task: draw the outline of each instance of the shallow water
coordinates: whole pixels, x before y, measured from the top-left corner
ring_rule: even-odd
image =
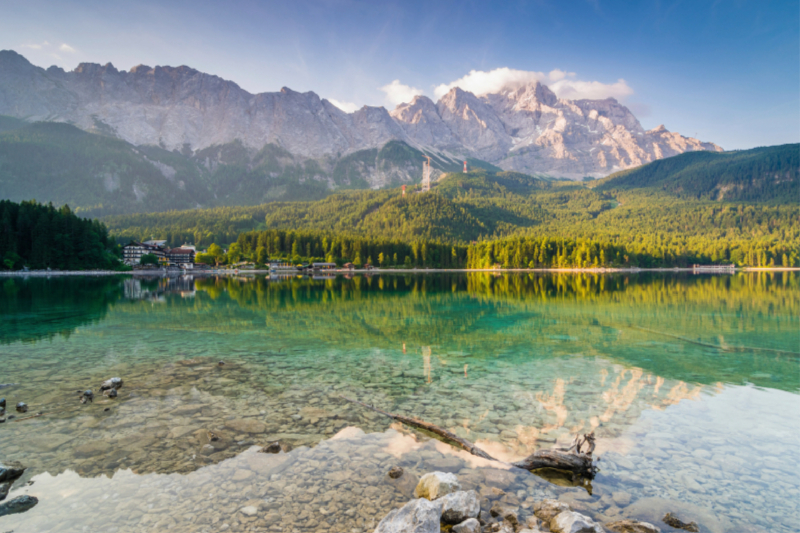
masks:
[[[21,400],[43,416],[0,424],[0,460],[18,460],[30,468],[9,495],[34,494],[41,502],[27,513],[0,518],[0,531],[30,532],[63,531],[370,531],[389,510],[410,500],[417,477],[434,470],[456,472],[463,486],[480,491],[485,509],[496,499],[530,514],[534,501],[554,496],[603,522],[624,517],[643,518],[671,531],[660,519],[668,511],[699,523],[704,531],[795,531],[800,499],[798,441],[800,422],[800,277],[795,273],[718,276],[664,275],[456,275],[341,277],[332,280],[241,278],[154,280],[111,278],[0,280],[0,381],[10,409]],[[500,459],[516,459],[594,428],[601,471],[589,486],[577,486],[477,459],[344,400],[342,395],[432,422],[479,444]],[[115,375],[125,381],[116,400],[99,396],[98,383]],[[276,455],[256,453],[259,446],[279,439],[287,451]],[[94,403],[80,405],[77,390],[95,389]],[[401,479],[391,480],[385,473],[396,464],[406,469]]]

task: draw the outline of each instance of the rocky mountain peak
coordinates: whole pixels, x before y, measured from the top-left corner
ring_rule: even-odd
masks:
[[[18,72],[21,70],[31,70],[36,68],[23,56],[12,50],[0,50],[0,72],[14,70]]]
[[[129,72],[132,74],[140,74],[138,75],[154,72],[154,69],[151,67],[143,64],[139,64],[139,65],[132,67]]]
[[[466,91],[458,87],[454,87],[443,96],[441,98],[437,104],[438,107],[446,107],[451,109],[455,109],[476,102],[478,99],[472,92]]]
[[[438,113],[436,110],[436,106],[431,99],[423,95],[417,95],[408,103],[401,103],[389,114],[394,118],[403,122],[414,123],[431,120],[434,116],[438,119]]]
[[[102,65],[95,63],[80,63],[72,72],[76,74],[80,74],[90,76],[109,74],[115,75],[120,73],[110,62],[108,64]]]
[[[516,101],[521,108],[536,106],[534,104],[540,104],[552,107],[556,105],[558,98],[547,86],[538,81],[535,81],[511,90],[506,93],[507,98]]]
[[[612,98],[601,100],[561,100],[545,84],[534,82],[481,97],[455,86],[437,102],[420,95],[388,112],[382,107],[365,106],[353,113],[346,113],[311,91],[301,93],[284,86],[279,92],[251,94],[230,81],[186,67],[137,65],[128,72],[118,70],[111,64],[82,63],[70,73],[53,66],[45,72],[14,51],[0,51],[0,113],[30,120],[67,121],[87,130],[101,129],[135,145],[158,145],[182,151],[187,144],[194,150],[237,141],[249,149],[259,150],[271,142],[295,156],[310,158],[334,158],[363,149],[379,147],[391,140],[400,140],[429,151],[439,151],[459,159],[466,156],[483,159],[505,169],[569,177],[598,176],[691,150],[722,150],[717,146],[669,132],[662,126],[646,133],[629,109]]]

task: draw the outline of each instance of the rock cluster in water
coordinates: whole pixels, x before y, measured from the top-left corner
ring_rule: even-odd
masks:
[[[414,492],[417,498],[408,502],[401,508],[390,511],[377,526],[374,533],[436,533],[449,530],[456,533],[604,533],[606,529],[589,517],[574,511],[566,504],[557,500],[547,499],[535,503],[533,515],[523,518],[518,506],[512,504],[513,499],[494,501],[488,514],[482,510],[481,500],[489,502],[475,490],[462,491],[456,476],[451,473],[433,472],[425,475],[420,479]],[[609,530],[619,533],[659,533],[660,529],[648,523],[628,519],[607,524]],[[503,493],[500,489],[494,493]]]
[[[21,477],[26,468],[17,463],[10,463],[6,464],[0,463],[0,501],[5,500],[11,487],[15,481]],[[10,515],[27,511],[38,503],[38,499],[27,495],[23,495],[2,503],[0,503],[0,516]]]
[[[699,473],[693,456],[663,433],[648,434],[644,444],[625,454],[609,452],[603,455],[603,474],[622,480],[619,487],[601,482],[593,496],[573,488],[556,486],[526,472],[471,465],[434,442],[416,441],[417,449],[397,455],[387,451],[400,436],[381,415],[345,408],[336,397],[345,386],[331,377],[331,385],[309,387],[292,381],[297,364],[280,357],[270,361],[268,373],[259,374],[232,358],[220,369],[217,356],[121,368],[127,392],[108,414],[102,409],[112,401],[97,394],[95,405],[81,406],[70,397],[66,410],[51,416],[8,425],[0,433],[0,448],[5,458],[25,461],[34,472],[50,472],[54,479],[37,481],[37,488],[52,483],[71,484],[70,471],[87,483],[88,489],[64,501],[42,500],[48,510],[17,517],[32,523],[27,530],[59,531],[58,514],[69,513],[81,527],[104,529],[106,516],[114,516],[120,533],[134,533],[144,528],[178,531],[215,531],[227,522],[229,531],[266,531],[281,526],[284,532],[344,533],[373,531],[382,516],[412,499],[419,476],[432,470],[454,474],[463,491],[475,490],[480,496],[481,517],[488,527],[510,527],[506,518],[517,512],[518,523],[526,526],[536,504],[558,497],[564,509],[587,515],[610,531],[651,531],[611,528],[611,523],[634,517],[659,525],[666,512],[673,512],[683,520],[697,522],[703,531],[722,533],[759,522],[773,525],[740,532],[792,532],[791,513],[763,515],[769,522],[749,518],[762,501],[742,502],[747,487],[726,478],[710,478],[723,485],[718,490]],[[735,465],[748,483],[771,482],[792,492],[785,472],[769,471],[761,479],[741,449],[714,440],[729,469]],[[407,389],[408,379],[378,372],[376,377],[389,389],[409,396],[404,411],[435,420],[443,408]],[[507,431],[504,420],[519,420],[519,410],[506,410],[490,392],[481,390],[482,401],[493,402],[486,424],[502,440]],[[18,396],[49,406],[65,400],[58,388],[29,388]],[[669,464],[681,465],[681,475],[696,478],[706,492],[689,493],[679,484],[668,484]],[[92,374],[75,363],[73,375],[86,383],[100,383],[108,376]],[[292,452],[260,455],[257,448],[278,441]],[[369,368],[360,360],[345,367],[356,375]],[[101,485],[107,478],[120,498],[102,500],[112,487]],[[451,531],[470,531],[471,522],[463,521]],[[397,465],[405,471],[396,479],[387,474]],[[737,527],[722,522],[740,512]],[[342,436],[356,430],[350,425],[365,430],[349,440]],[[40,376],[57,383],[54,369]],[[728,503],[723,512],[713,505],[716,500]],[[254,516],[238,509],[256,507]],[[549,528],[549,520],[541,519],[540,529]],[[698,431],[698,442],[711,438]],[[386,405],[377,395],[370,402]],[[15,527],[11,516],[6,530]],[[455,418],[460,406],[452,404]]]

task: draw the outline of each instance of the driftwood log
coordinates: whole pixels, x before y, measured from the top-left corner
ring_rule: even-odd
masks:
[[[447,430],[425,421],[397,414],[387,412],[368,404],[349,398],[341,396],[345,400],[359,405],[409,426],[426,431],[435,435],[450,444],[455,445],[478,457],[499,462],[530,471],[534,471],[542,469],[550,469],[569,472],[576,476],[592,480],[598,470],[593,463],[592,453],[595,447],[594,433],[576,436],[571,446],[567,448],[555,447],[548,450],[539,450],[520,461],[509,463],[496,459],[470,442]]]

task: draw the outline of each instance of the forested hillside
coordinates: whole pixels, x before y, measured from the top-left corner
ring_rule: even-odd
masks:
[[[35,202],[24,202],[20,204],[0,199],[0,269],[16,270],[26,266],[33,269],[47,268],[69,270],[102,269],[118,268],[119,264],[118,249],[109,237],[106,227],[100,221],[78,218],[67,206],[57,209],[51,205],[42,205]]]
[[[597,188],[603,191],[642,189],[663,191],[682,199],[703,199],[723,201],[739,201],[796,204],[800,201],[800,144],[785,145],[730,152],[689,152],[669,158],[658,160],[637,168],[623,171],[601,180]]]
[[[397,186],[418,167],[425,153],[395,140],[378,149],[364,150],[330,161],[298,160],[281,148],[270,144],[255,153],[236,142],[199,151],[170,152],[157,147],[136,147],[119,140],[83,131],[66,124],[28,123],[0,116],[0,197],[22,200],[41,190],[58,205],[69,204],[82,216],[127,213],[103,218],[117,242],[164,237],[171,246],[191,242],[202,248],[214,243],[225,245],[235,242],[241,233],[257,230],[298,230],[407,243],[426,242],[460,246],[491,241],[513,248],[509,265],[527,266],[538,254],[522,251],[518,262],[516,239],[561,239],[590,242],[589,246],[623,246],[629,257],[652,257],[655,265],[690,261],[794,266],[800,245],[800,209],[798,205],[799,144],[727,153],[694,152],[662,160],[592,183],[576,183],[507,172],[471,159],[471,172],[461,172],[461,162],[433,155],[436,182],[431,193],[419,193],[418,186],[408,186],[405,196]],[[492,249],[491,253],[482,250],[480,262],[494,261],[505,252]],[[378,175],[387,188],[363,190]],[[569,261],[596,263],[593,251],[588,257]],[[618,250],[608,250],[616,259]]]
[[[539,224],[547,217],[565,216],[571,212],[581,218],[611,207],[613,203],[602,195],[571,182],[551,182],[516,173],[477,170],[467,173],[448,173],[435,187],[433,193],[419,194],[417,188],[408,188],[405,197],[399,189],[339,192],[317,202],[277,202],[251,207],[211,209],[109,217],[105,220],[119,240],[162,234],[172,243],[187,241],[203,244],[214,242],[233,242],[239,232],[260,227],[281,229],[300,228],[353,233],[410,241],[417,239],[429,239],[447,242],[465,242],[481,238],[507,235],[519,229]],[[536,191],[543,193],[535,197],[528,194]],[[544,204],[550,206],[550,212],[542,208]]]
[[[193,152],[189,149],[169,151],[157,146],[136,146],[116,138],[103,123],[98,121],[94,134],[64,123],[41,122],[30,124],[16,118],[0,116],[0,198],[18,201],[33,199],[58,205],[68,204],[78,213],[85,216],[158,212],[202,207],[255,205],[273,201],[298,201],[319,200],[338,190],[394,187],[420,181],[424,153],[400,141],[390,141],[380,148],[362,150],[342,157],[317,159],[298,158],[277,145],[268,144],[259,150],[245,147],[239,140]],[[462,162],[431,154],[434,172],[458,170]],[[471,164],[492,168],[488,163],[470,159]]]
[[[34,123],[8,130],[0,134],[0,198],[16,201],[30,200],[72,205],[82,216],[100,216],[111,213],[151,210],[184,209],[207,203],[212,197],[205,189],[201,173],[181,156],[156,148],[138,149],[123,141],[85,132],[68,124],[52,123]]]
[[[471,266],[499,263],[508,266],[551,265],[605,265],[612,264],[670,266],[700,263],[795,266],[800,258],[800,207],[789,205],[678,199],[667,193],[654,190],[594,190],[573,182],[553,182],[511,173],[482,171],[448,174],[427,194],[409,190],[404,197],[399,190],[357,191],[336,194],[317,202],[274,203],[256,207],[204,210],[108,218],[107,223],[120,241],[161,236],[176,245],[190,241],[205,247],[213,242],[225,244],[235,241],[240,233],[258,228],[309,231],[320,239],[334,235],[393,240],[406,243],[427,242],[460,246],[475,242],[478,248],[468,261]],[[549,239],[544,261],[536,262],[542,251],[541,239]],[[555,244],[558,240],[577,243],[569,247]],[[325,257],[326,253],[307,257]]]

